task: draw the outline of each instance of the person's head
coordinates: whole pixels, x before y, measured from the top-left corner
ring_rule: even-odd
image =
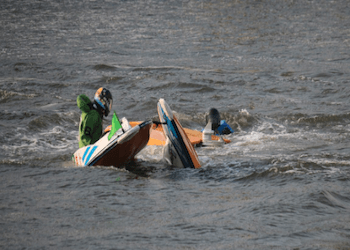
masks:
[[[221,120],[219,111],[215,108],[210,108],[209,113],[206,117],[206,122],[208,123],[209,121],[212,122],[212,130],[214,130],[214,131],[220,126],[220,122]]]
[[[103,87],[100,87],[96,92],[94,98],[96,104],[100,107],[102,111],[104,116],[107,117],[109,113],[112,108],[113,100],[112,96],[109,90]]]

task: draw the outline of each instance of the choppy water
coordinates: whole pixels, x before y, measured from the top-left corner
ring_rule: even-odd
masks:
[[[56,1],[40,0],[16,1],[2,0],[0,7],[0,172],[0,248],[5,249],[350,249],[350,101],[350,2],[345,0],[333,1],[324,0],[170,1],[145,0],[141,1],[76,1],[70,0]],[[156,102],[163,97],[178,115],[183,126],[200,130],[205,124],[205,114],[211,106],[217,108],[236,133],[228,137],[233,142],[219,149],[196,148],[203,166],[200,170],[174,169],[164,164],[160,147],[148,147],[138,155],[138,161],[120,169],[108,167],[78,168],[70,162],[71,155],[77,148],[78,124],[80,113],[76,105],[76,96],[84,92],[91,97],[100,85],[110,89],[114,97],[114,108],[119,115],[133,121],[157,118]]]

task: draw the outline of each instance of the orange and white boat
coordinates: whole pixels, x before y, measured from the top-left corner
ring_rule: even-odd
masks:
[[[151,127],[149,140],[147,144],[147,146],[153,145],[158,146],[164,146],[166,143],[166,137],[163,130],[163,127],[157,123],[153,123]],[[187,128],[183,128],[192,145],[195,146],[201,146],[203,142],[203,132],[200,131]],[[222,139],[224,143],[229,143],[232,141],[231,140],[212,134],[210,139],[214,142],[220,142]],[[133,127],[138,125],[142,123],[141,121],[130,121],[130,125]],[[111,126],[108,126],[105,130],[105,132],[108,132],[111,128]]]
[[[147,145],[151,145],[164,146],[166,143],[166,137],[164,133],[163,128],[162,126],[156,123],[154,123],[151,128],[150,135],[150,137]],[[183,128],[192,145],[195,146],[201,146],[203,142],[203,134],[201,131],[189,129],[190,128]],[[211,136],[211,140],[219,142],[222,139],[225,143],[229,143],[232,141],[231,140],[223,138],[223,139],[219,136],[212,134]],[[130,124],[133,127],[140,124],[142,122],[138,121],[131,121]]]

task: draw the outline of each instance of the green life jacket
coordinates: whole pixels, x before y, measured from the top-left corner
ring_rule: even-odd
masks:
[[[82,112],[79,127],[79,148],[95,143],[99,139],[102,134],[102,118],[98,111],[93,108],[93,104],[90,100],[86,95],[82,94],[77,97],[77,105]]]

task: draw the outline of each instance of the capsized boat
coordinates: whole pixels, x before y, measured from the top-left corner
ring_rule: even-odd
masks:
[[[78,149],[73,155],[72,159],[77,166],[110,166],[119,167],[128,162],[134,159],[135,155],[141,151],[147,144],[150,136],[150,131],[152,124],[151,120],[142,122],[137,125],[132,127],[129,123],[126,118],[123,118],[118,130],[113,132],[113,125],[114,119],[112,119],[112,129],[106,133],[95,143]]]
[[[147,145],[150,146],[148,145],[164,146],[166,143],[166,137],[164,133],[163,128],[160,124],[154,123],[153,124],[150,133],[150,138]],[[203,133],[204,129],[202,132],[200,131],[187,128],[183,128],[192,145],[195,146],[201,146],[203,143]],[[210,131],[210,140],[215,142],[216,141],[221,141],[223,140],[224,144],[230,143],[232,141],[231,140],[224,138],[223,138],[219,135],[214,135],[214,131]],[[141,123],[143,123],[139,121],[130,121],[130,125],[133,127],[140,124]],[[111,127],[107,127],[105,131],[109,131]]]
[[[230,134],[234,132],[225,120],[220,120],[220,116],[216,109],[211,109],[207,118],[207,124],[202,131],[195,130],[187,128],[183,128],[190,142],[194,146],[206,146],[210,145],[213,146],[217,145],[217,146],[229,143],[232,141],[221,136]],[[150,138],[147,145],[165,146],[167,137],[164,133],[163,126],[160,126],[159,123],[154,122],[152,126],[150,134]],[[130,124],[133,127],[140,124],[140,121],[131,121]],[[105,131],[110,131],[110,126],[105,129]],[[213,115],[212,110],[216,110],[216,111]]]
[[[158,113],[161,125],[162,125],[164,134],[166,138],[166,142],[163,149],[163,158],[171,165],[182,168],[200,168],[201,166],[199,161],[198,156],[191,142],[179,121],[173,113],[169,106],[164,99],[159,99],[157,106]]]

